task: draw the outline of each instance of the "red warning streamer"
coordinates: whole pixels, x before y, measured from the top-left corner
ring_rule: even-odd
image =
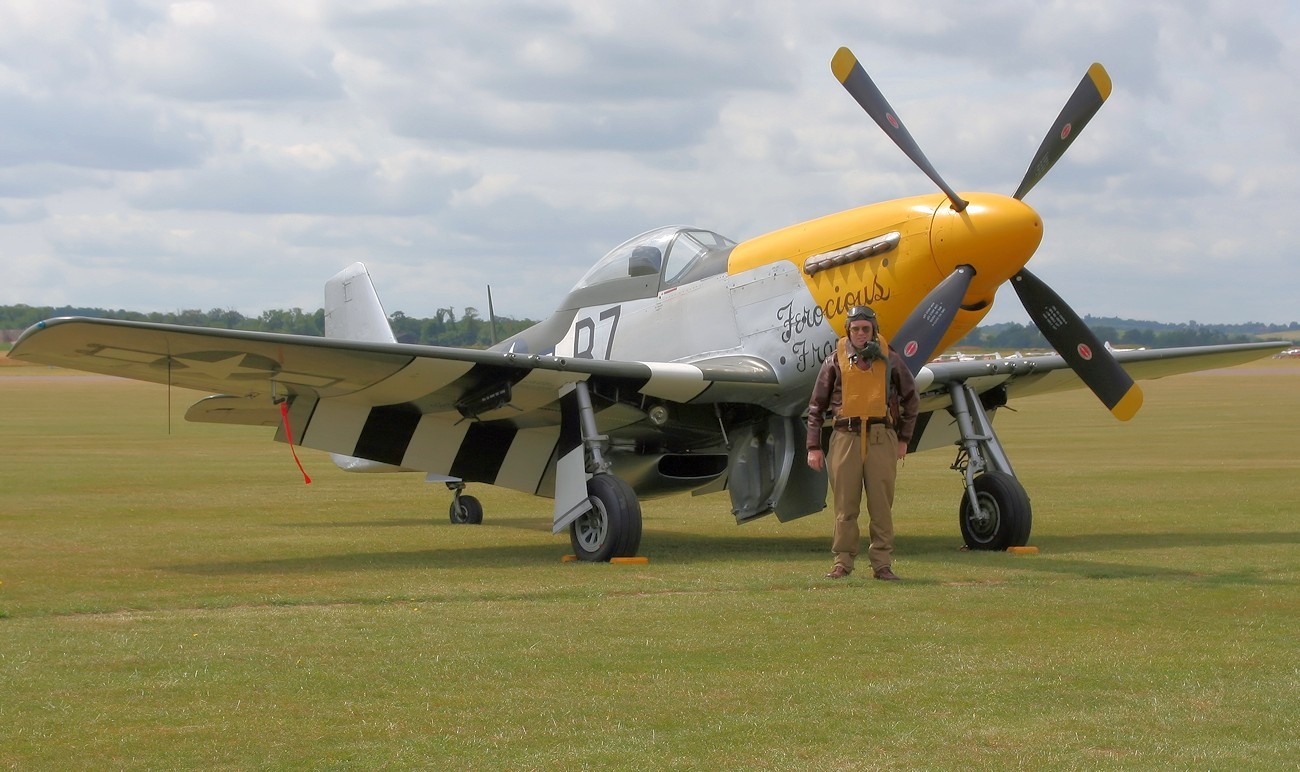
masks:
[[[294,459],[299,469],[303,476],[305,484],[311,484],[311,479],[307,474],[304,469],[294,447],[293,436],[289,422],[289,408],[287,400],[280,403],[280,411],[287,439],[289,445]]]

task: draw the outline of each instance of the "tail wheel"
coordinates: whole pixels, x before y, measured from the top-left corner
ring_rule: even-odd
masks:
[[[461,495],[453,499],[449,510],[450,522],[454,524],[482,524],[484,511],[482,505],[478,499],[470,495]]]
[[[631,486],[618,477],[608,474],[597,474],[586,484],[593,508],[573,522],[570,527],[571,542],[575,555],[582,561],[603,562],[615,557],[630,557],[635,555],[639,547],[642,529],[642,520],[640,504]]]
[[[1004,550],[1009,547],[1026,545],[1029,537],[1032,521],[1031,505],[1027,494],[1015,476],[1001,472],[991,471],[976,477],[974,483],[976,502],[972,507],[969,491],[963,496],[959,511],[960,527],[966,546],[973,550]]]

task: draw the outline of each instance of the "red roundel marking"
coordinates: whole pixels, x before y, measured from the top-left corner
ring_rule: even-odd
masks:
[[[900,123],[892,113],[887,113],[886,117],[889,123],[896,129],[900,129]]]
[[[1060,138],[1064,140],[1068,138],[1072,130],[1072,124],[1066,123],[1063,127],[1060,134]]]
[[[916,341],[909,341],[906,345],[904,351],[905,355],[909,357],[913,356],[917,353],[918,345]]]
[[[1092,351],[1088,345],[1080,343],[1077,348],[1079,355],[1085,360],[1091,360],[1092,356]]]

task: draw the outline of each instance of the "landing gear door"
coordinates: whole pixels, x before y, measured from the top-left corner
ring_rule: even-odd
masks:
[[[825,509],[827,478],[825,471],[815,471],[806,466],[805,425],[801,418],[771,415],[765,423],[749,426],[734,437],[730,456],[728,486],[731,495],[733,511],[738,524],[775,511],[779,520],[785,522]]]

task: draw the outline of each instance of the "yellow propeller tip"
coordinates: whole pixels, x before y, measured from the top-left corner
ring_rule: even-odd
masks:
[[[832,59],[831,66],[832,72],[841,83],[845,82],[849,76],[852,70],[858,63],[858,61],[853,53],[846,47],[840,47]]]
[[[1109,409],[1117,419],[1124,421],[1130,420],[1139,411],[1143,403],[1143,393],[1135,383],[1116,404]]]
[[[1112,82],[1105,68],[1099,63],[1093,63],[1089,68],[1087,74],[1093,83],[1103,101],[1107,99],[1111,93],[1112,89]]]

